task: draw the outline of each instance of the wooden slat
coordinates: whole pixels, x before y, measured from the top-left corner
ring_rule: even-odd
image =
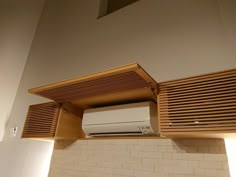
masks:
[[[236,93],[225,93],[223,98],[221,95],[216,95],[201,97],[191,97],[187,98],[187,99],[182,97],[181,99],[173,100],[168,100],[168,98],[166,99],[158,99],[161,101],[160,104],[161,105],[166,105],[166,104],[168,105],[173,104],[171,105],[175,104],[179,105],[180,104],[186,104],[191,103],[211,101],[213,100],[217,102],[219,99],[219,101],[222,100],[226,100],[230,99],[228,97],[233,100],[235,98],[236,94]]]
[[[216,131],[221,131],[223,132],[229,130],[234,130],[236,131],[235,125],[231,127],[219,127],[215,128],[214,126],[214,128],[210,127],[204,128],[191,128],[193,127],[189,128],[184,128],[178,129],[166,128],[162,130],[162,131],[166,133],[169,132],[184,132],[189,133],[191,134],[192,132],[205,131],[210,131],[214,132],[214,131],[218,132]]]
[[[208,95],[210,90],[212,95],[219,93],[224,92],[231,90],[235,90],[236,88],[236,84],[232,84],[231,86],[226,85],[219,87],[214,87],[211,89],[207,88],[209,89],[201,89],[197,90],[195,89],[191,89],[191,95],[190,92],[189,94],[190,90],[188,91],[176,93],[169,93],[165,95],[164,94],[163,92],[163,97],[161,98],[169,97],[176,98],[181,97],[186,95],[186,93],[189,95],[193,96],[204,95],[206,92]],[[235,81],[236,83],[236,80]]]
[[[193,118],[186,119],[178,118],[168,119],[170,118],[164,118],[160,121],[160,125],[162,123],[171,123],[186,122],[201,121],[210,121],[214,118],[214,119],[217,123],[217,120],[231,120],[235,119],[236,114],[233,115],[235,116],[229,116],[219,117],[215,117],[210,116],[210,118],[201,117]]]
[[[223,113],[227,115],[227,114],[234,113],[236,112],[230,109],[226,110],[228,109],[223,109],[221,110],[213,110],[213,112],[211,112],[208,110],[200,112],[192,112],[176,113],[177,112],[173,113],[169,111],[169,113],[165,112],[167,113],[162,113],[161,111],[161,117],[179,117],[184,116],[182,117],[186,116],[205,115],[210,115],[214,116],[218,114],[223,114]]]
[[[34,137],[31,136],[33,135],[30,135],[30,132],[29,134],[25,134],[23,138],[43,138],[47,138],[48,140],[48,137],[52,137],[55,135],[53,133],[49,134],[50,133],[41,133],[37,135],[34,135]]]
[[[227,79],[232,76],[233,77],[235,77],[236,73],[236,70],[234,69],[229,69],[231,70],[227,70],[213,73],[200,75],[196,76],[189,77],[181,79],[178,79],[170,81],[166,81],[161,83],[163,85],[171,86],[172,85],[176,85],[180,86],[184,84],[192,83],[192,82],[196,83],[198,80],[200,83],[207,80],[208,81],[214,79],[212,80],[218,79],[218,80],[222,78],[225,79]]]
[[[224,107],[228,108],[228,106],[236,106],[236,104],[234,103],[229,103],[225,104],[220,104],[212,105],[214,104],[206,105],[200,105],[199,103],[199,106],[181,107],[174,107],[176,108],[172,109],[173,113],[174,111],[178,111],[181,108],[181,110],[182,110],[185,111],[183,110],[189,111],[190,108],[191,110],[192,108],[193,112],[200,110],[201,111],[212,109],[218,109],[216,110],[223,109],[224,109]],[[165,107],[164,109],[163,107],[163,111],[162,113],[166,112],[170,112],[167,110],[169,109]]]
[[[197,76],[159,83],[160,91],[158,98],[160,125],[161,132],[168,136],[168,131],[173,138],[175,132],[177,134],[183,132],[192,135],[196,138],[197,134],[193,134],[193,132],[206,132],[217,133],[231,130],[236,132],[236,69],[232,69],[230,70]]]
[[[203,108],[199,107],[200,108],[194,107],[192,107],[188,109],[177,109],[171,110],[171,114],[187,113],[191,113],[193,114],[198,113],[202,113],[202,111],[205,115],[208,111],[209,115],[211,112],[209,111],[215,111],[213,112],[220,111],[227,111],[225,110],[230,111],[233,109],[236,109],[236,105],[230,104],[232,105],[220,107],[207,108]],[[170,110],[170,108],[168,109],[164,109],[161,113],[161,115],[170,114],[169,110]]]
[[[236,120],[233,118],[229,118],[227,119],[218,119],[213,122],[212,123],[211,119],[208,119],[208,121],[206,120],[199,119],[195,119],[190,121],[190,120],[186,122],[178,122],[174,121],[170,122],[161,122],[161,125],[165,125],[163,126],[167,125],[170,126],[170,124],[173,128],[173,126],[184,125],[196,125],[194,126],[201,125],[210,124],[214,124],[223,123],[221,124],[228,123],[232,123],[232,122],[236,123]]]
[[[179,107],[183,108],[187,107],[202,106],[206,106],[204,105],[208,106],[208,105],[210,106],[215,105],[219,106],[217,105],[221,105],[225,103],[227,104],[232,102],[232,101],[233,100],[235,100],[235,101],[233,101],[234,102],[236,103],[236,99],[236,97],[230,99],[232,99],[232,100],[229,100],[228,98],[222,99],[217,99],[216,101],[212,100],[214,101],[210,100],[209,102],[209,100],[202,102],[204,101],[193,102],[195,103],[190,102],[192,103],[187,102],[187,104],[180,103],[178,104],[171,104],[172,103],[163,104],[160,103],[160,107],[166,108],[169,104],[170,104],[172,108],[174,109],[175,108],[181,108]]]
[[[200,131],[196,133],[196,132],[189,133],[183,132],[166,132],[168,133],[163,132],[162,135],[164,137],[168,136],[168,138],[199,138],[216,138],[218,139],[231,138],[236,136],[235,130],[226,130],[222,131],[216,131],[218,132],[214,131],[213,132],[211,131],[204,131],[202,132]]]
[[[200,84],[196,84],[192,86],[186,85],[189,87],[185,87],[187,86],[185,85],[181,87],[173,86],[174,87],[170,86],[169,85],[168,90],[172,90],[171,91],[169,94],[175,95],[173,94],[178,93],[185,93],[194,88],[195,91],[199,91],[199,90],[201,91],[210,89],[209,88],[209,87],[213,87],[218,88],[228,86],[228,87],[232,86],[230,87],[235,87],[235,79],[229,78],[231,79],[228,79],[220,81],[215,81],[214,83],[210,84],[211,83]],[[163,85],[160,89],[162,92],[163,93],[167,92],[167,88],[164,86]],[[206,87],[207,85],[208,87]]]
[[[175,100],[176,102],[176,100],[188,98],[189,99],[196,97],[196,98],[203,97],[201,98],[205,99],[210,96],[219,97],[221,97],[222,93],[224,96],[224,94],[231,93],[231,94],[235,92],[236,88],[226,88],[222,90],[212,91],[214,90],[209,90],[207,94],[207,92],[205,93],[195,93],[194,95],[193,91],[194,92],[193,90],[188,93],[190,94],[185,93],[187,94],[181,95],[177,95],[173,97],[170,96],[172,95],[163,95],[163,97],[159,99],[162,100],[167,100],[167,99],[171,101]]]
[[[179,120],[182,119],[180,120],[185,120],[199,118],[205,117],[209,118],[216,117],[221,117],[234,116],[236,115],[235,111],[233,114],[232,112],[226,113],[221,113],[217,112],[216,114],[206,114],[200,115],[192,114],[194,115],[190,114],[180,115],[176,115],[172,117],[168,116],[169,115],[163,116],[162,114],[161,119],[162,120],[177,120],[175,119]]]

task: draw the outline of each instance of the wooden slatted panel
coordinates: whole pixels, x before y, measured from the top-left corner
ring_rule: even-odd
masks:
[[[160,128],[162,133],[166,135],[176,133],[176,134],[181,133],[208,132],[217,133],[229,131],[236,132],[236,69],[233,69],[215,73],[175,80],[171,81],[163,82],[159,84],[160,92],[158,99]]]
[[[56,87],[48,90],[42,91],[36,93],[47,98],[54,100],[58,102],[65,102],[69,101],[78,100],[82,98],[95,96],[99,95],[112,93],[130,90],[140,88],[145,88],[149,87],[149,83],[145,80],[139,75],[136,72],[132,71],[131,71],[123,73],[109,76],[92,80],[74,83],[75,84],[70,84]]]
[[[28,113],[25,123],[22,136],[24,138],[33,138],[42,137],[40,138],[47,137],[54,137],[60,112],[60,108],[59,107],[56,103],[52,102],[48,103],[46,103],[34,105],[30,105]]]

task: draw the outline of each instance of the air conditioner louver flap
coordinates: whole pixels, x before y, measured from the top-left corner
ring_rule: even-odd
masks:
[[[179,134],[190,134],[195,132],[199,133],[218,133],[235,132],[236,130],[236,68],[231,70],[209,74],[170,81],[160,83],[160,95],[158,96],[158,100],[160,123],[161,133],[166,136],[171,135],[176,136]]]
[[[136,132],[116,132],[102,133],[93,133],[89,134],[89,136],[98,137],[113,136],[133,136],[142,135],[144,134],[140,131]]]

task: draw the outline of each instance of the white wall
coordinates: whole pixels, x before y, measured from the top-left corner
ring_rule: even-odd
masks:
[[[230,48],[234,54],[235,60],[235,65],[236,63],[236,22],[235,24],[236,18],[236,1],[234,0],[221,0],[219,1],[220,9],[219,8],[221,15],[222,24],[224,27],[227,35],[227,39],[230,44],[231,44],[231,48]]]
[[[3,135],[6,122],[9,117],[11,110],[21,78],[31,45],[38,22],[43,8],[44,0],[0,0],[0,79],[1,83],[0,92],[0,141],[1,141]],[[43,177],[47,176],[50,161],[53,147],[53,143],[49,142],[41,142],[30,140],[21,140],[17,139],[12,140],[8,139],[4,141],[0,142],[0,176],[3,177]],[[8,134],[11,127],[18,126],[17,124],[13,123],[6,129]]]
[[[52,153],[53,147],[52,143],[48,142],[35,141],[29,140],[16,140],[14,141],[3,141],[0,145],[0,176],[3,177],[43,177],[47,176]]]
[[[2,139],[6,122],[10,115],[11,110],[18,87],[24,68],[28,55],[36,28],[42,9],[44,0],[20,0],[22,1],[14,0],[0,0],[0,83],[1,81],[0,93],[0,142]]]

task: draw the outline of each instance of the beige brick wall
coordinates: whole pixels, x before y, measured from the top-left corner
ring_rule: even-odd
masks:
[[[114,140],[81,140],[77,141],[70,146],[63,150],[55,150],[53,154],[49,176],[50,177],[230,177],[229,173],[226,152],[223,140],[215,139],[179,139],[175,140],[167,139],[116,139]]]

